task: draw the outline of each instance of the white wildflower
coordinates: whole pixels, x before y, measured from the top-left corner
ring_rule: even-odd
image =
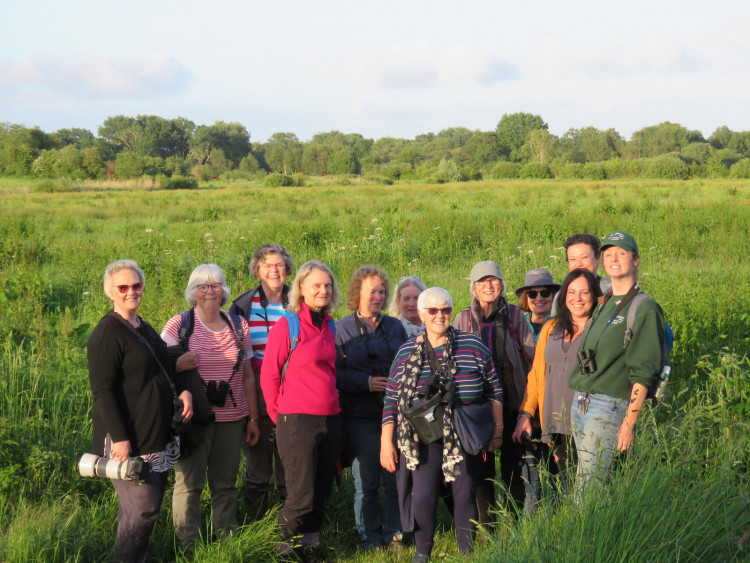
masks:
[[[149,233],[154,232],[154,230],[150,228],[146,228],[148,229],[145,229],[145,232]]]

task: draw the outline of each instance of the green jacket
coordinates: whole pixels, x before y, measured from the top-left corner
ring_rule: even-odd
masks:
[[[597,394],[602,394],[622,399],[630,399],[633,384],[637,382],[649,387],[661,368],[662,344],[665,338],[664,319],[658,304],[651,298],[644,299],[638,307],[632,329],[632,339],[628,348],[624,350],[624,340],[627,314],[632,302],[627,304],[612,321],[608,323],[623,296],[613,296],[594,313],[593,319],[581,337],[580,350],[596,349],[595,360],[597,369],[593,374],[582,375],[578,365],[573,369],[568,384],[574,390]]]

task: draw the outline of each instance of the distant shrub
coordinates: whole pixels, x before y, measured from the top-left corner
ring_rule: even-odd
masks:
[[[304,187],[306,184],[306,175],[302,173],[294,173],[292,176],[292,185],[298,187]]]
[[[519,172],[519,177],[525,179],[543,179],[551,177],[551,172],[549,167],[547,164],[539,163],[527,163],[522,166]]]
[[[690,176],[687,164],[676,154],[670,153],[648,159],[648,163],[646,169],[647,176],[651,178],[664,179],[686,179]]]
[[[735,178],[750,179],[750,158],[745,158],[734,163],[730,168],[730,177]]]
[[[401,175],[401,167],[394,165],[382,165],[379,170],[379,176],[386,178],[391,180],[391,184],[394,181],[399,179]]]
[[[198,187],[198,183],[197,179],[193,177],[176,175],[169,178],[169,184],[167,189],[195,189]]]
[[[552,170],[556,177],[563,179],[579,179],[583,177],[583,165],[579,163],[571,163],[562,164],[557,170]]]
[[[520,165],[511,162],[501,161],[494,165],[490,173],[491,177],[494,179],[519,178]]]
[[[265,179],[263,184],[267,187],[281,187],[292,186],[294,182],[292,177],[290,176],[278,173],[270,173]]]
[[[607,178],[605,166],[600,162],[585,162],[582,167],[582,177],[586,179],[603,180]]]

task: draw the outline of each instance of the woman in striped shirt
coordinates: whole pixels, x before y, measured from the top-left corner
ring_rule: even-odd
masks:
[[[454,502],[454,516],[460,552],[471,552],[477,517],[475,489],[480,461],[485,452],[471,456],[463,450],[452,424],[452,405],[446,405],[443,423],[443,439],[429,444],[422,444],[404,417],[404,412],[416,403],[427,389],[426,381],[432,374],[432,363],[439,362],[441,374],[455,382],[454,404],[471,404],[487,399],[491,400],[495,427],[489,454],[502,444],[502,391],[488,348],[477,335],[454,329],[450,324],[452,297],[444,289],[435,287],[426,290],[419,296],[418,307],[425,329],[425,334],[409,340],[400,349],[392,365],[387,387],[382,421],[381,450],[381,465],[390,472],[398,471],[397,478],[402,524],[405,531],[413,531],[415,535],[416,554],[412,561],[417,563],[427,561],[432,550],[440,485],[444,481],[451,486]],[[397,450],[393,443],[394,431],[397,436]]]
[[[246,440],[251,446],[258,441],[259,433],[255,378],[249,361],[252,354],[248,323],[237,316],[232,319],[220,310],[228,300],[230,292],[220,268],[214,264],[201,264],[192,272],[185,293],[188,305],[193,308],[193,331],[185,343],[189,351],[178,360],[177,370],[198,369],[216,418],[202,427],[203,441],[185,458],[181,458],[175,467],[175,483],[173,495],[173,518],[177,540],[182,547],[200,539],[201,523],[200,506],[201,496],[207,476],[212,499],[214,533],[221,538],[237,527],[237,491],[235,487],[242,443]],[[161,336],[169,346],[180,343],[181,314],[167,321]],[[235,326],[241,326],[241,335],[235,330]]]

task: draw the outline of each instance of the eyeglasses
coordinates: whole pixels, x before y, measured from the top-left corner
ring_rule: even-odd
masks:
[[[530,299],[534,299],[538,296],[536,295],[541,295],[541,297],[546,299],[547,298],[551,296],[552,290],[550,289],[545,289],[540,291],[533,290],[529,290],[528,289],[527,294]]]
[[[272,264],[264,263],[260,266],[262,269],[270,271],[271,270],[281,270],[286,268],[286,264],[287,263],[283,262],[282,263],[278,263]]]
[[[123,284],[115,286],[119,292],[119,293],[123,294],[127,294],[132,287],[133,292],[140,293],[143,288],[143,283],[139,282],[131,285]]]
[[[486,286],[490,285],[500,284],[500,280],[497,278],[493,277],[489,277],[489,278],[479,280],[474,283],[478,286]]]
[[[195,287],[201,293],[207,293],[210,288],[214,293],[220,292],[223,288],[222,284],[217,283],[213,284],[200,284]]]
[[[437,316],[438,312],[442,312],[445,316],[449,316],[454,308],[450,307],[445,307],[441,308],[433,307],[429,307],[422,310],[425,311],[431,316]]]

